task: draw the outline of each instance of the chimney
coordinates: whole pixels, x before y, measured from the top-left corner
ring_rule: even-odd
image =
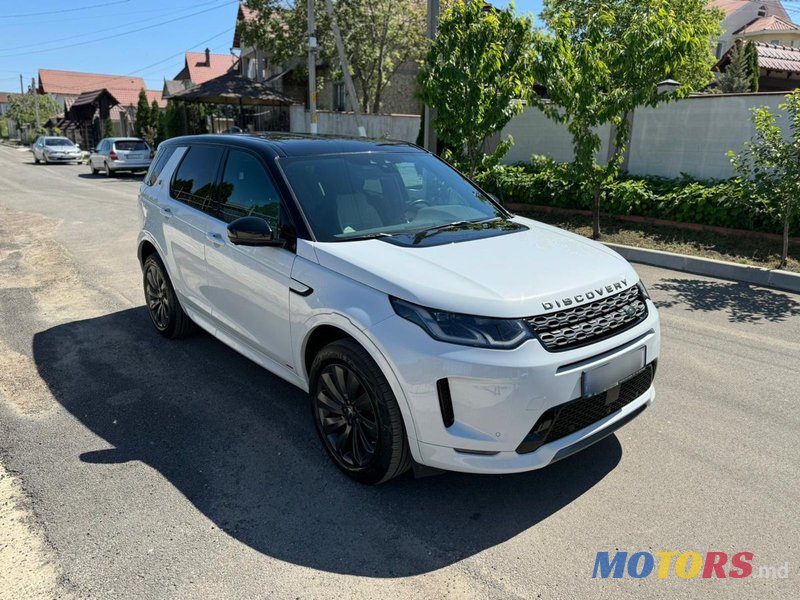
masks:
[[[210,50],[211,49],[207,48],[205,50],[205,65],[209,67],[211,66],[210,61]]]

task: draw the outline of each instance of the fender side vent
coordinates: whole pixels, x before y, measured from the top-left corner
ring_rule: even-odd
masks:
[[[447,429],[454,424],[454,413],[448,379],[444,378],[437,381],[437,388],[440,408],[444,425]]]

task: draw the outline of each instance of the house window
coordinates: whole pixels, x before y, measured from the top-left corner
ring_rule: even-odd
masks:
[[[758,13],[757,13],[759,17],[763,17],[767,15],[767,11],[766,6],[763,6],[763,5],[758,9]]]
[[[781,43],[780,40],[775,39],[770,41],[770,44],[778,46],[782,44]]]
[[[335,82],[333,89],[333,110],[336,111],[342,112],[347,110],[347,94],[344,82]]]

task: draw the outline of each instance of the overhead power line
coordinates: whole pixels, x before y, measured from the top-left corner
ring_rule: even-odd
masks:
[[[126,28],[137,24],[155,21],[164,16],[179,14],[184,13],[188,7],[182,7],[179,9],[169,9],[165,11],[161,11],[146,18],[134,21],[130,21],[116,26],[103,28],[105,32],[112,31]],[[96,30],[78,34],[76,34],[64,37],[51,39],[44,44],[46,46],[60,42],[83,38],[96,34]],[[22,44],[22,45],[0,48],[0,53],[32,47],[30,43]],[[212,0],[196,4],[190,8],[194,9],[212,4],[219,3],[221,0]],[[144,14],[140,12],[131,14]],[[41,48],[41,45],[36,46]]]
[[[128,3],[131,0],[116,0],[109,2],[105,2],[86,6],[74,7],[65,9],[53,10],[29,13],[22,13],[7,15],[0,15],[0,19],[29,17],[34,16],[39,16],[86,10],[96,8],[104,8],[112,5]]]
[[[157,23],[142,27],[81,42],[73,44],[69,44],[46,49],[34,50],[0,55],[0,58],[6,58],[18,56],[25,56],[50,52],[63,49],[86,45],[117,38],[162,26],[216,10],[234,4],[238,4],[239,0],[231,0],[220,5]],[[35,45],[30,47],[36,48]]]

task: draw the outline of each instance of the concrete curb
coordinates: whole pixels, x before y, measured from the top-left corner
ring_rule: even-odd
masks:
[[[769,269],[747,265],[690,256],[611,243],[605,243],[606,246],[616,251],[626,259],[632,262],[661,267],[678,271],[748,283],[796,293],[800,293],[800,273]]]

